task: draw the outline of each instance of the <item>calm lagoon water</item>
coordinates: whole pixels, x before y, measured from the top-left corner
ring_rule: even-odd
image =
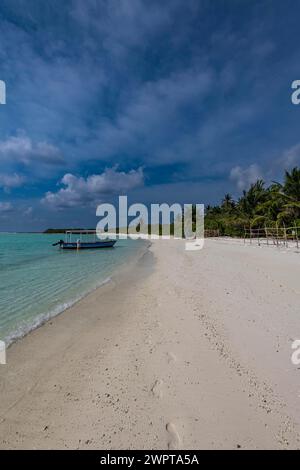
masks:
[[[52,243],[60,239],[62,235],[30,234],[0,234],[0,339],[9,344],[15,339],[22,336],[45,321],[61,312],[73,304],[89,292],[108,281],[113,273],[139,253],[145,250],[145,241],[118,240],[113,249],[78,251],[63,251],[56,247],[52,247]]]

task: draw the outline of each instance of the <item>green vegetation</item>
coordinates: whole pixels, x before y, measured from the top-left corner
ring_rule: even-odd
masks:
[[[206,206],[205,229],[212,230],[220,230],[220,235],[233,236],[242,236],[245,228],[282,227],[300,226],[300,168],[295,167],[290,171],[285,171],[283,184],[274,182],[267,188],[263,180],[259,180],[251,185],[248,191],[244,190],[242,196],[236,201],[232,198],[230,194],[225,194],[220,206]]]
[[[229,193],[225,195],[220,205],[214,206],[207,206],[205,212],[205,230],[218,230],[220,235],[231,236],[243,236],[245,228],[255,228],[300,227],[300,168],[296,167],[289,171],[285,171],[283,183],[274,182],[267,188],[263,180],[259,180],[252,184],[248,190],[244,190],[242,195],[236,202]],[[151,226],[144,225],[142,220],[138,225],[138,229],[144,232],[162,234],[162,225]],[[84,230],[79,228],[57,229],[50,228],[43,233],[65,233],[66,230]],[[192,214],[193,228],[195,231],[195,207]],[[171,234],[175,233],[173,221],[170,225]],[[116,232],[122,231],[116,228]]]

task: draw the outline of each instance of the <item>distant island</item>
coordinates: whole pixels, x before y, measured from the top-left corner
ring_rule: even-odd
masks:
[[[74,228],[49,228],[42,233],[47,234],[63,234],[67,231],[75,231],[90,230],[94,230],[92,229]]]

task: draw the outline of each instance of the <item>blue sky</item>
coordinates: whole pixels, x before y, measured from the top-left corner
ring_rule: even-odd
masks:
[[[294,1],[216,0],[107,0],[73,0],[45,2],[41,0],[2,0],[0,4],[0,79],[5,81],[7,89],[7,104],[0,106],[0,230],[38,230],[53,226],[95,226],[97,203],[115,201],[117,194],[127,194],[131,202],[178,202],[216,203],[227,191],[236,196],[259,176],[268,181],[280,178],[284,169],[300,164],[300,107],[291,104],[291,82],[300,78],[299,25],[300,4]]]

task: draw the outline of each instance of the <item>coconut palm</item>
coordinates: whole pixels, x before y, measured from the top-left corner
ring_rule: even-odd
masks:
[[[264,186],[265,184],[263,180],[259,180],[255,183],[252,183],[248,191],[243,190],[243,196],[239,199],[238,205],[239,211],[241,216],[245,217],[249,223],[256,217],[259,206],[264,203],[267,199],[267,191]]]
[[[235,202],[232,197],[228,192],[224,197],[222,203],[222,207],[224,210],[229,212],[230,211],[234,208],[235,204]]]
[[[288,226],[300,225],[300,168],[297,167],[285,172],[283,183],[274,183],[266,188],[264,181],[259,180],[251,184],[249,190],[244,190],[242,195],[236,203],[229,193],[225,195],[220,205],[206,207],[206,215],[205,222],[206,228],[219,229],[221,234],[242,236],[245,226],[257,227]]]
[[[278,220],[290,223],[300,218],[300,168],[294,167],[290,172],[285,170],[285,176],[283,184],[278,184],[279,189],[278,196],[281,196],[283,200],[282,210],[280,212],[278,216]]]

